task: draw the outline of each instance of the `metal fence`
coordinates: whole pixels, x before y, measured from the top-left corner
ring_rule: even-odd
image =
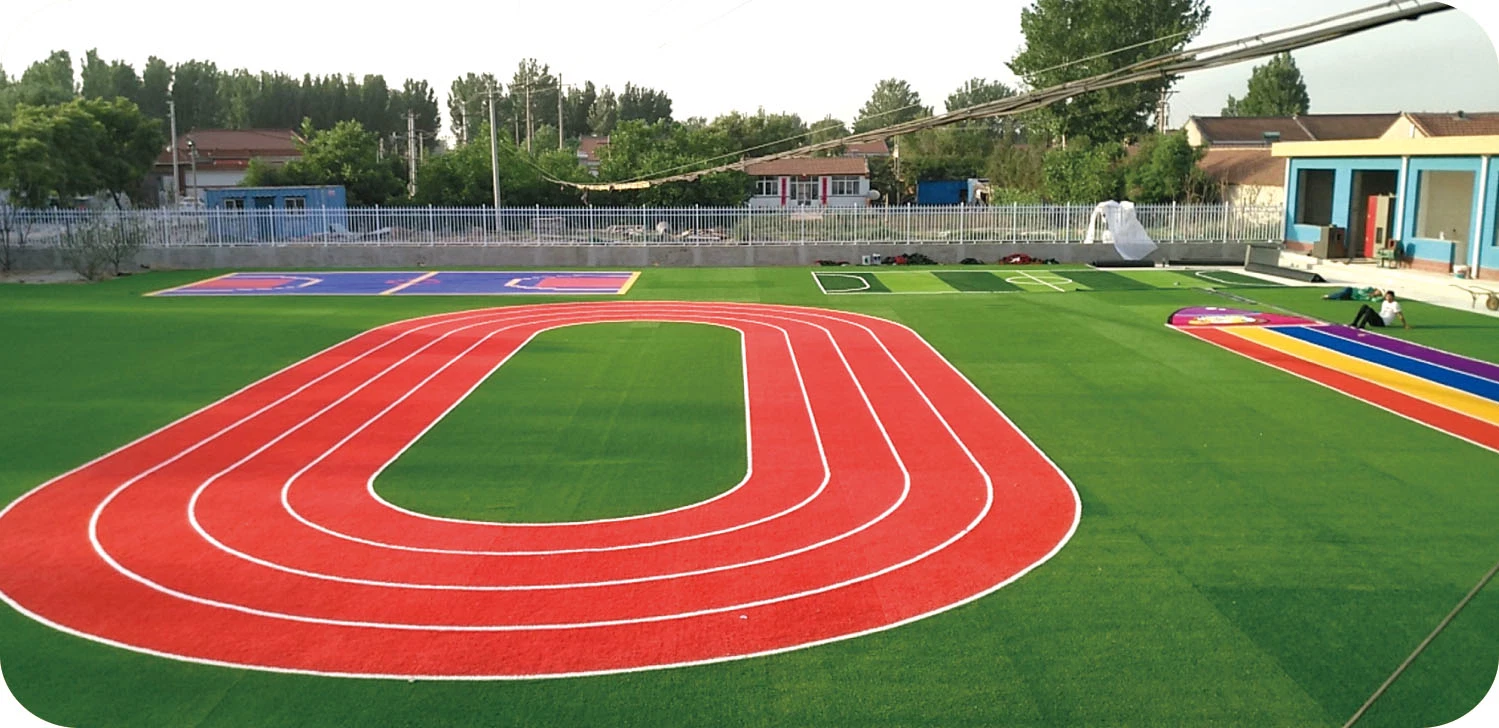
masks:
[[[1002,205],[938,207],[876,207],[837,209],[665,208],[452,208],[419,207],[277,210],[10,211],[11,245],[23,233],[26,245],[58,246],[69,227],[92,222],[130,222],[144,229],[152,247],[342,245],[493,245],[516,244],[599,245],[765,245],[838,244],[1083,243],[1094,206]],[[1282,240],[1284,207],[1222,205],[1137,205],[1137,219],[1156,242],[1261,242]]]

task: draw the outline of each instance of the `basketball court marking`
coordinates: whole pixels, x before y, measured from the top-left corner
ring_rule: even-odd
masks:
[[[269,296],[284,295],[339,296],[558,295],[626,295],[639,278],[641,272],[585,271],[554,272],[486,271],[319,271],[315,272],[237,272],[146,294],[159,297],[215,296]]]

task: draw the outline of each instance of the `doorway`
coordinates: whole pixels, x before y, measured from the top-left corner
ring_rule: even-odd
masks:
[[[1357,257],[1374,258],[1376,242],[1370,232],[1371,213],[1377,212],[1378,202],[1370,199],[1375,197],[1396,195],[1398,188],[1398,171],[1359,170],[1353,172],[1346,256],[1350,259]],[[1388,218],[1383,223],[1388,232],[1392,223]],[[1398,232],[1390,232],[1388,237],[1398,237]],[[1387,209],[1392,213],[1395,205],[1389,205]]]

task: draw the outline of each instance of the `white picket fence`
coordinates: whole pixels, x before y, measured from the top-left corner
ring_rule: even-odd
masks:
[[[395,207],[268,210],[11,211],[11,245],[22,230],[27,245],[58,246],[69,227],[93,222],[134,225],[145,231],[148,246],[437,245],[771,245],[842,244],[1083,243],[1093,206],[1040,205],[903,207],[771,210],[745,208],[500,208]],[[1137,217],[1156,242],[1261,242],[1282,240],[1284,207],[1221,205],[1153,205],[1136,207]]]

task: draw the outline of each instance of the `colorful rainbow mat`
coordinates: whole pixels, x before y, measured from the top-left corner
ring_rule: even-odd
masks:
[[[1373,332],[1296,316],[1214,307],[1193,307],[1174,312],[1167,325],[1192,336],[1330,388],[1499,453],[1499,365],[1430,348]]]

